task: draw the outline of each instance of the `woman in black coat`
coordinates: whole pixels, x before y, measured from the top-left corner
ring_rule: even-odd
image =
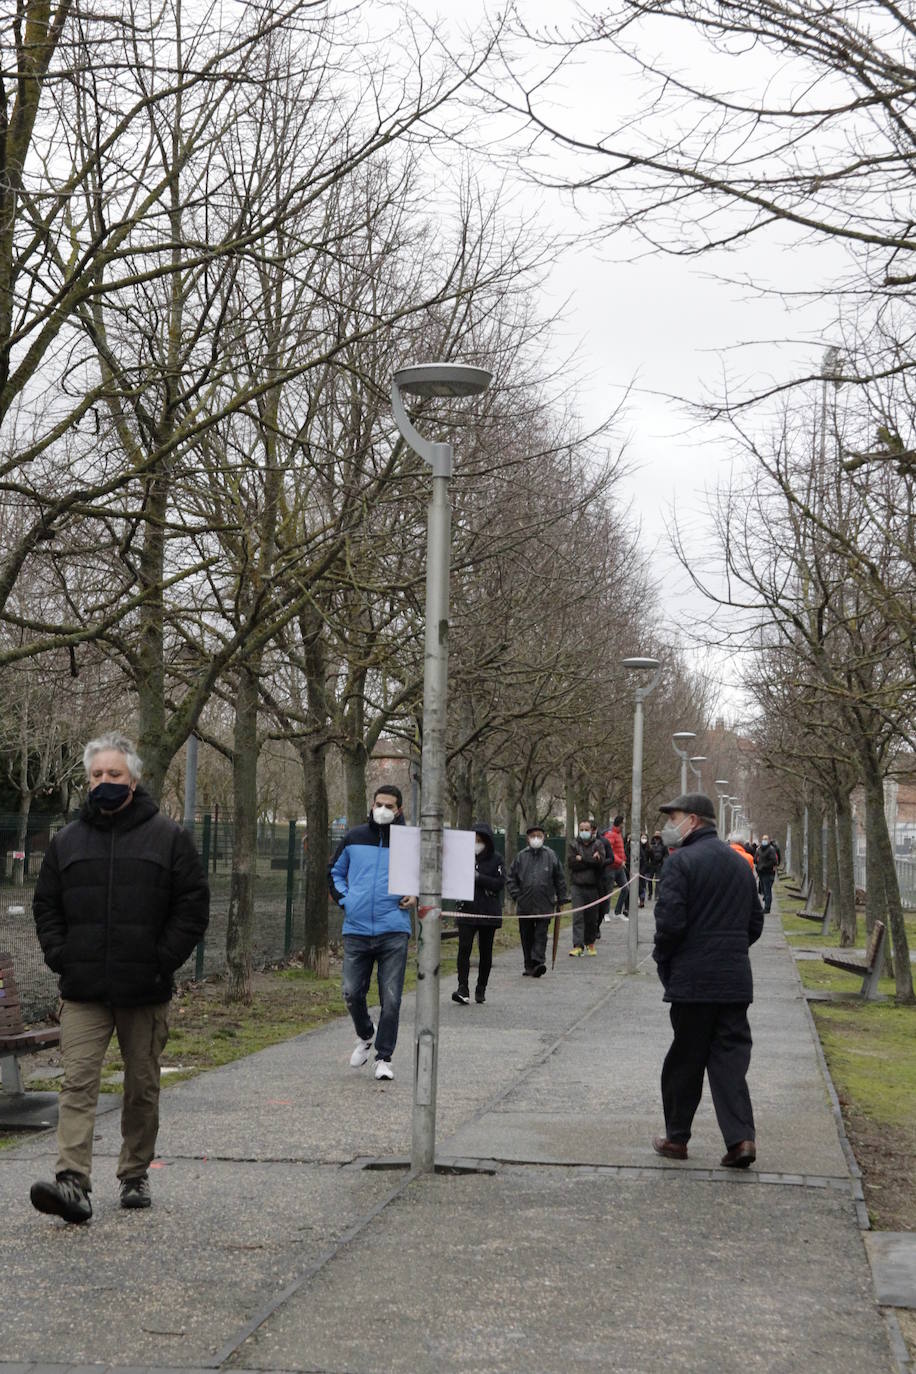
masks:
[[[492,965],[492,954],[495,932],[502,924],[502,901],[506,878],[503,860],[496,851],[493,831],[487,823],[475,823],[475,887],[473,903],[458,902],[459,912],[470,904],[471,910],[466,917],[460,913],[457,918],[458,934],[457,972],[459,985],[451,997],[454,1002],[465,1005],[470,1002],[469,989],[470,958],[475,935],[477,936],[479,957],[475,1001],[479,1004],[485,1003],[485,992]]]

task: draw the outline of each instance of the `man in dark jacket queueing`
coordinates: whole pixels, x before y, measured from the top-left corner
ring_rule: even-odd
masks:
[[[536,822],[527,828],[528,846],[517,855],[510,868],[507,881],[508,894],[516,904],[518,917],[528,917],[519,921],[519,930],[524,962],[523,976],[540,977],[546,973],[546,945],[551,913],[568,899],[564,870],[555,853],[545,845],[545,830]],[[535,918],[533,913],[549,913]]]
[[[760,894],[763,900],[764,914],[770,914],[772,901],[772,894],[779,858],[777,847],[764,834],[755,856],[755,864],[757,870]]]
[[[117,1033],[124,1065],[122,1144],[117,1167],[122,1208],[149,1208],[151,1200],[147,1171],[156,1151],[161,1057],[168,1035],[168,1004],[174,990],[173,976],[198,943],[209,922],[209,892],[202,866],[187,830],[160,814],[152,797],[138,786],[143,767],[130,739],[113,732],[88,743],[83,754],[90,792],[78,818],[53,836],[41,866],[33,900],[37,932],[47,965],[59,975],[61,1052],[64,1074],[59,1100],[56,1181],[34,1183],[30,1201],[38,1210],[74,1223],[89,1221],[93,1133],[103,1059],[113,1032]]]
[[[469,915],[458,915],[457,989],[452,993],[452,1001],[467,1006],[470,1001],[469,984],[471,951],[476,934],[478,941],[478,972],[475,993],[476,1004],[483,1004],[492,964],[492,952],[496,929],[502,926],[502,905],[506,876],[502,857],[495,851],[495,838],[491,827],[483,821],[474,824],[475,838],[475,873],[474,896],[472,900],[459,902],[457,909],[470,908]]]
[[[727,1147],[721,1165],[746,1169],[756,1158],[754,1117],[746,1078],[753,1043],[746,1011],[754,993],[748,949],[763,932],[763,914],[752,867],[716,835],[714,803],[704,794],[683,794],[659,809],[669,817],[660,837],[674,851],[664,864],[654,910],[656,929],[653,955],[670,1009],[674,1039],[663,1064],[661,1082],[666,1134],[653,1140],[655,1152],[669,1158],[686,1160],[693,1119],[702,1095],[704,1071],[708,1076],[715,1112]]]

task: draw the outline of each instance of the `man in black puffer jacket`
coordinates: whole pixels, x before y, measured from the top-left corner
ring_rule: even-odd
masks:
[[[56,1181],[34,1183],[30,1198],[37,1209],[72,1222],[88,1221],[92,1214],[90,1199],[93,1132],[103,1059],[112,1035],[116,1030],[124,1064],[122,1143],[117,1170],[122,1208],[147,1208],[151,1202],[147,1171],[154,1156],[158,1129],[159,1063],[168,1035],[168,1004],[174,990],[173,974],[186,960],[205,931],[209,913],[209,890],[200,860],[187,830],[160,814],[154,799],[138,785],[143,767],[130,740],[113,732],[90,742],[83,753],[90,791],[78,818],[54,836],[43,861],[32,902],[37,931],[47,965],[60,976],[61,1057],[65,1074],[60,1092]]]
[[[714,803],[703,794],[684,794],[659,809],[670,818],[660,834],[665,846],[674,850],[664,865],[656,899],[654,956],[670,1010],[674,1039],[662,1067],[662,1094],[667,1134],[652,1141],[657,1154],[686,1160],[693,1119],[701,1098],[704,1073],[708,1075],[716,1116],[727,1147],[722,1166],[747,1168],[756,1157],[754,1117],[746,1079],[753,1044],[746,1010],[754,995],[748,947],[758,939],[763,929],[763,915],[752,866],[716,836]]]

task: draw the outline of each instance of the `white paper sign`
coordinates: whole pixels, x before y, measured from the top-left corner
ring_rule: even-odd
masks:
[[[475,861],[475,832],[446,829],[443,833],[443,897],[452,900],[472,900],[474,895]],[[391,826],[390,836],[388,892],[394,894],[418,895],[420,887],[420,827]]]
[[[443,836],[443,897],[453,900],[473,900],[475,880],[475,832],[445,829]]]

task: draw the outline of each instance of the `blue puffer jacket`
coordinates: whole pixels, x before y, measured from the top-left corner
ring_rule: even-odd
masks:
[[[328,869],[329,890],[333,898],[346,911],[342,931],[346,935],[370,936],[400,932],[411,933],[411,912],[398,906],[402,896],[388,893],[390,825],[378,825],[370,818],[366,824],[351,829],[343,838],[333,856]],[[398,815],[392,824],[404,824],[403,815]]]

